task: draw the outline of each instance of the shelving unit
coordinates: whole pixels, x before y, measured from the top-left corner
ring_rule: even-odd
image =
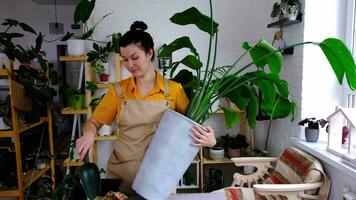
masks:
[[[111,83],[109,82],[102,83],[95,81],[95,72],[91,68],[90,63],[86,62],[88,56],[61,56],[58,61],[73,62],[81,62],[83,69],[83,73],[80,73],[80,78],[84,78],[85,81],[93,81],[98,87],[98,89],[104,89],[109,87]],[[78,127],[79,133],[81,130],[79,123],[79,115],[86,115],[87,120],[91,115],[93,111],[90,105],[89,105],[93,97],[92,96],[90,90],[85,90],[85,100],[86,108],[80,110],[76,110],[70,107],[63,108],[61,114],[78,116],[77,117],[78,126],[73,123],[73,129]],[[121,62],[122,60],[119,54],[115,54],[115,81],[119,81],[122,77],[121,72]],[[95,141],[93,152],[97,152],[97,148],[96,143],[98,141],[113,141],[117,139],[117,135],[113,135],[109,136],[99,136],[95,137]],[[69,156],[63,163],[64,167],[78,166],[82,166],[83,162],[75,158],[71,160]],[[96,153],[89,159],[96,161]],[[72,132],[72,138],[75,137],[75,129]]]
[[[188,184],[184,181],[184,176],[183,176],[178,183],[176,187],[176,189],[194,189],[199,188],[199,179],[195,179],[195,184],[186,185]],[[191,163],[191,164],[187,171],[189,171],[189,169],[192,174],[194,172],[197,177],[199,175],[199,171],[200,161],[198,156],[196,156]]]
[[[52,119],[51,106],[47,105],[47,117],[41,117],[39,122],[28,124],[20,124],[17,111],[14,107],[13,103],[14,101],[13,90],[11,83],[11,79],[10,75],[13,71],[14,65],[13,61],[10,60],[7,69],[0,69],[0,78],[9,80],[9,88],[10,94],[12,122],[12,130],[0,131],[0,138],[11,138],[15,148],[17,179],[18,185],[17,189],[9,189],[9,190],[1,188],[0,191],[0,197],[10,197],[14,196],[19,198],[20,200],[24,200],[24,190],[30,187],[31,184],[43,176],[46,172],[50,171],[51,175],[52,190],[54,190],[55,184],[55,178],[54,155],[53,137],[52,126]],[[49,145],[50,161],[46,165],[44,169],[35,170],[35,169],[28,171],[24,173],[22,168],[21,149],[21,133],[22,133],[35,127],[46,124],[47,122],[48,128]]]
[[[232,164],[233,162],[228,158],[224,158],[221,160],[213,160],[207,157],[204,157],[203,153],[203,149],[202,148],[199,152],[200,164],[200,172],[199,176],[200,182],[200,189],[203,193],[204,187],[204,166],[211,165],[221,165]],[[241,111],[237,110],[239,112],[240,112],[241,117],[240,118],[240,133],[244,135],[246,135],[247,131],[247,125],[246,112]],[[219,110],[215,113],[218,114],[223,114],[223,112]],[[250,136],[253,135],[252,131],[251,133],[250,131]],[[251,141],[253,141],[253,138],[250,138]]]

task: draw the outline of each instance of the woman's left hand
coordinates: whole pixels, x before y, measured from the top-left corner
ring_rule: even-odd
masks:
[[[190,135],[192,139],[192,144],[193,146],[204,147],[211,147],[215,145],[216,144],[216,140],[215,135],[213,130],[210,126],[205,128],[207,130],[205,130],[199,126],[195,125],[194,125],[191,130],[191,134]]]

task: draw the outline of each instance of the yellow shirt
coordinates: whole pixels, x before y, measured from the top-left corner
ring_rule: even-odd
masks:
[[[92,116],[93,119],[97,120],[102,123],[108,125],[112,124],[116,116],[120,114],[121,106],[121,99],[117,94],[114,85],[111,85],[103,98],[100,103],[96,108]],[[156,82],[152,90],[143,98],[138,88],[135,83],[135,80],[133,76],[127,79],[120,81],[119,83],[123,92],[125,99],[130,100],[165,100],[164,91],[164,79],[160,73],[156,72]],[[169,90],[168,99],[170,103],[170,108],[180,113],[185,114],[189,101],[181,85],[171,80],[168,80],[168,84]]]

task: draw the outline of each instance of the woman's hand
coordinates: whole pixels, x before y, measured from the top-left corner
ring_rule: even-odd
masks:
[[[89,150],[89,155],[91,154],[93,145],[94,143],[94,139],[95,135],[90,133],[86,133],[88,134],[85,134],[76,140],[76,149],[82,161],[87,151],[88,152]]]
[[[215,135],[213,130],[210,126],[205,128],[207,130],[205,130],[199,126],[195,125],[194,125],[191,130],[191,134],[190,135],[192,139],[192,144],[193,146],[204,147],[211,147],[215,145],[216,144],[216,140]]]

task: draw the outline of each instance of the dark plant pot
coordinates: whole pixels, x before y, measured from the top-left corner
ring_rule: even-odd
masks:
[[[80,109],[84,108],[84,94],[75,94],[73,95],[72,95],[70,99],[71,107],[76,110],[80,110]]]
[[[239,157],[240,157],[240,149],[234,149],[228,148],[228,153],[230,158]]]
[[[40,106],[35,103],[32,106],[32,107],[31,111],[27,112],[28,111],[24,111],[24,119],[26,123],[36,123],[40,121],[41,113],[41,106]]]
[[[307,142],[317,142],[317,141],[319,137],[319,129],[311,129],[307,127],[305,129],[305,137]]]
[[[108,82],[109,76],[108,74],[103,74],[99,76],[100,81],[103,82]]]

